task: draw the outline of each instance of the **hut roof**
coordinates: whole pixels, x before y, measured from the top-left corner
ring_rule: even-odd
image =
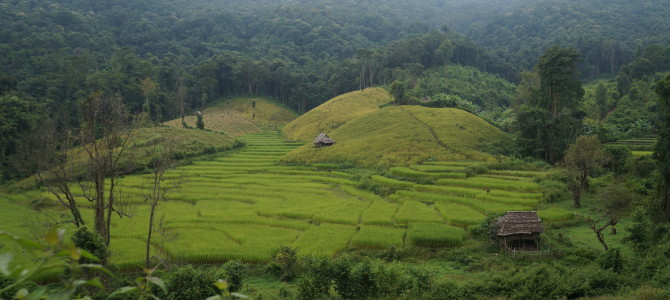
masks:
[[[511,211],[500,217],[496,225],[498,236],[506,236],[518,234],[525,234],[542,233],[544,230],[541,220],[536,211]]]
[[[331,138],[326,135],[327,134],[321,133],[315,138],[314,143],[315,144],[320,144],[318,143],[329,144],[333,144],[336,142]]]

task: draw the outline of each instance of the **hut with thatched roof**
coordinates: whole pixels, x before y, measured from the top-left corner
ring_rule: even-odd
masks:
[[[536,211],[510,211],[499,218],[496,224],[497,236],[500,245],[509,250],[516,251],[538,251],[540,236],[544,229],[541,220]]]
[[[315,139],[313,143],[315,147],[318,147],[331,146],[335,144],[335,141],[331,138],[326,135],[327,134],[321,133],[315,138]]]

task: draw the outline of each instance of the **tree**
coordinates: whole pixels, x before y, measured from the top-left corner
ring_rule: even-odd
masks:
[[[595,101],[599,109],[599,114],[600,112],[599,118],[602,119],[606,116],[609,109],[608,104],[608,93],[607,86],[602,82],[600,82],[597,86],[596,90]]]
[[[620,217],[628,208],[634,196],[627,188],[623,187],[621,183],[613,183],[605,188],[598,196],[597,199],[599,206],[598,208],[608,220],[601,226],[597,224],[598,222],[590,218],[588,219],[589,225],[595,234],[598,240],[607,252],[609,249],[602,233],[607,227],[612,226],[612,234],[616,234],[616,226]]]
[[[196,124],[196,128],[202,130],[204,130],[205,127],[203,119],[203,113],[199,111],[196,114],[197,119]]]
[[[29,135],[27,142],[22,150],[22,155],[18,156],[18,161],[23,167],[34,171],[38,184],[46,187],[47,191],[56,197],[58,203],[70,211],[74,225],[78,227],[85,225],[77,203],[77,196],[71,188],[71,184],[79,179],[84,171],[84,166],[76,160],[71,149],[78,144],[78,137],[75,131],[66,126],[67,122],[52,119],[44,120],[40,129]]]
[[[395,99],[395,103],[399,105],[403,105],[406,104],[407,100],[406,89],[407,91],[406,83],[398,81],[394,81],[390,86],[390,88],[389,92],[394,99]]]
[[[554,162],[558,161],[569,144],[573,142],[580,128],[584,114],[579,107],[583,97],[584,91],[579,80],[576,63],[580,61],[580,56],[578,52],[572,49],[562,49],[558,47],[551,47],[540,57],[536,68],[539,75],[539,88],[533,88],[531,77],[527,76],[529,87],[522,90],[531,94],[522,96],[527,99],[525,105],[530,109],[520,109],[517,120],[517,125],[519,136],[519,143],[525,153],[533,153],[535,158],[541,158],[549,162]],[[528,118],[525,113],[531,113],[535,115],[548,115],[548,117],[541,120],[537,127],[542,130],[542,135],[534,131],[524,130],[526,124],[521,121]],[[540,141],[533,141],[539,137]]]
[[[579,208],[580,202],[581,191],[588,187],[588,177],[594,174],[594,172],[606,164],[608,157],[596,135],[591,135],[587,136],[581,136],[567,149],[562,165],[567,169],[570,180],[569,188],[573,193],[574,205]]]
[[[110,225],[113,212],[121,217],[125,214],[117,205],[116,184],[119,176],[122,172],[122,159],[126,159],[127,151],[133,132],[133,127],[125,106],[120,98],[106,95],[99,92],[91,95],[81,105],[82,124],[80,130],[80,140],[86,160],[86,177],[92,184],[81,184],[86,198],[93,203],[94,215],[94,228],[105,240],[107,246],[110,242]],[[106,185],[106,178],[109,178],[109,186]]]
[[[654,158],[656,159],[660,176],[657,186],[657,196],[662,219],[666,221],[670,221],[670,74],[666,78],[658,82],[656,86],[656,91],[659,96],[658,100],[659,104],[659,134],[654,154]]]
[[[21,98],[17,95],[9,95],[0,96],[0,165],[1,175],[0,179],[10,179],[17,175],[16,170],[10,167],[11,157],[19,153],[18,148],[19,148],[24,136],[34,129],[38,123],[40,117],[39,106],[33,101]]]
[[[155,97],[157,93],[158,85],[150,78],[148,77],[141,80],[140,85],[141,92],[144,97],[144,102],[142,106],[142,111],[148,114],[152,113],[151,112],[151,97]]]
[[[167,171],[178,164],[178,160],[175,159],[176,145],[176,141],[172,138],[161,137],[160,141],[157,141],[149,151],[151,159],[150,165],[151,173],[151,181],[148,193],[145,198],[145,202],[149,202],[150,208],[149,225],[146,245],[145,268],[149,269],[151,266],[150,253],[152,234],[155,230],[154,222],[156,209],[160,202],[165,200],[169,192],[180,187],[181,183],[181,177],[166,185],[164,176]]]

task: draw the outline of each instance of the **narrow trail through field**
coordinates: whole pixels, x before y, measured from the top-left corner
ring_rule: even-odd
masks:
[[[413,114],[407,110],[403,108],[402,110],[406,113],[413,119],[428,129],[431,134],[438,145],[439,145],[448,151],[458,153],[458,151],[456,151],[440,140],[434,129],[425,122],[421,120]]]

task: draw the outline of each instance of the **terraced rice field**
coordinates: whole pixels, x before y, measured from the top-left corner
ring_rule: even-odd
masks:
[[[536,208],[542,196],[532,178],[547,175],[541,172],[493,171],[475,177],[465,178],[465,169],[482,163],[476,162],[435,162],[404,168],[394,168],[389,171],[396,179],[374,175],[372,181],[398,190],[387,198],[357,188],[349,173],[335,170],[336,165],[286,166],[276,164],[279,158],[303,143],[285,142],[275,131],[241,136],[248,146],[236,152],[226,153],[207,161],[200,161],[172,170],[165,175],[166,184],[181,182],[180,188],[169,193],[168,200],[161,203],[157,211],[160,234],[154,235],[152,252],[175,261],[193,263],[208,263],[239,259],[249,262],[267,262],[277,250],[286,245],[298,248],[298,254],[330,257],[350,247],[380,249],[392,246],[452,247],[462,244],[468,226],[479,224],[488,214],[499,214],[509,210],[527,210]],[[123,178],[120,184],[121,195],[129,201],[129,213],[133,218],[114,219],[112,226],[112,261],[122,269],[135,268],[143,263],[143,245],[147,232],[149,207],[143,201],[150,182],[148,175],[134,175]],[[548,211],[546,216],[562,220],[571,217],[562,211]],[[93,213],[86,202],[82,200],[83,214],[90,224]],[[52,197],[47,193],[32,192],[24,197]],[[436,185],[420,184],[425,179],[435,180]],[[24,195],[4,195],[19,198]]]

